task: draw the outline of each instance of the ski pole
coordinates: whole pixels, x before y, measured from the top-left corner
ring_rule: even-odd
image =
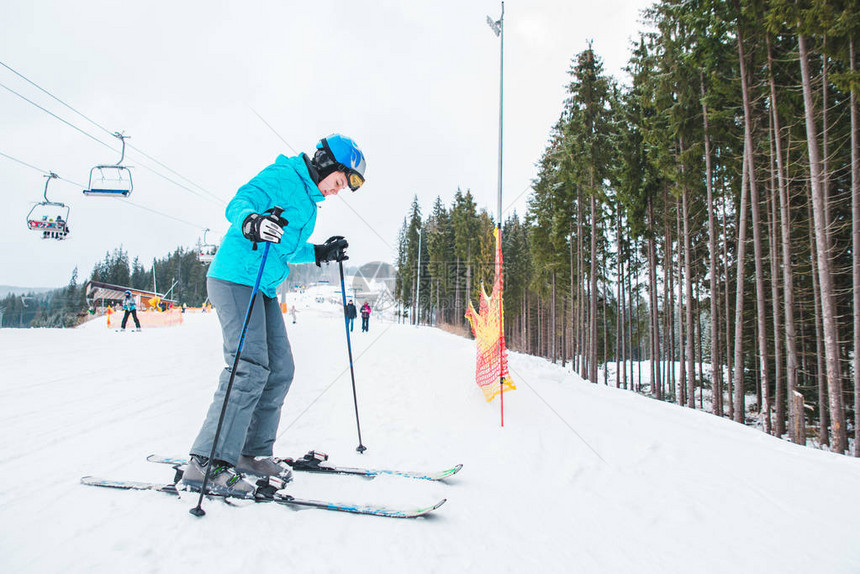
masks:
[[[249,304],[244,321],[228,384],[225,391],[225,395],[220,413],[219,419],[207,465],[197,505],[188,511],[193,515],[200,517],[204,516],[205,512],[202,508],[202,503],[208,482],[225,416],[228,403],[238,366],[252,312],[271,244],[271,242],[266,242],[260,265],[254,286],[252,290]],[[284,209],[274,206],[270,211],[280,219]]]
[[[363,453],[367,448],[362,444],[357,397],[353,365],[353,359],[351,345],[350,333],[347,314],[347,307],[342,259],[338,258],[344,314],[346,335],[347,341],[349,361],[350,370],[354,400],[356,420],[359,444],[355,451]]]

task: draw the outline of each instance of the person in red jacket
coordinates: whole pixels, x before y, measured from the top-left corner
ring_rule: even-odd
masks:
[[[371,308],[368,302],[365,302],[360,311],[362,319],[362,332],[369,332],[369,320],[371,313]]]

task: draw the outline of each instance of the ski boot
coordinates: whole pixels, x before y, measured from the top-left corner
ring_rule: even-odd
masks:
[[[241,455],[239,459],[236,467],[238,471],[244,474],[268,480],[268,483],[278,489],[282,488],[293,479],[292,472],[288,465],[282,464],[281,460],[271,456],[261,456],[257,457]]]
[[[214,460],[212,466],[206,486],[206,493],[243,498],[254,498],[256,490],[255,486],[244,480],[242,475],[231,465],[222,461]],[[198,455],[191,455],[189,462],[182,475],[181,483],[191,490],[199,492],[202,488],[205,474],[210,464],[209,459]]]

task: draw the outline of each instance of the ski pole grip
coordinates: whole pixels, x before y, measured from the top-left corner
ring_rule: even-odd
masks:
[[[285,227],[289,224],[288,220],[282,217],[282,213],[284,212],[284,209],[278,206],[275,206],[266,211],[270,213],[276,217],[278,221],[278,226]]]

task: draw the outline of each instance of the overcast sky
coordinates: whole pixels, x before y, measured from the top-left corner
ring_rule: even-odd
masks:
[[[75,183],[53,180],[47,196],[70,207],[70,236],[63,242],[42,239],[26,227],[26,214],[41,197],[45,180],[39,172],[0,155],[0,285],[47,287],[66,285],[77,266],[81,280],[88,278],[95,262],[120,245],[147,265],[181,246],[193,247],[209,227],[209,242],[218,242],[228,226],[222,211],[235,191],[279,155],[312,150],[317,139],[336,131],[354,138],[367,155],[367,183],[358,193],[345,192],[322,203],[313,242],[338,233],[349,238],[353,263],[394,259],[397,233],[416,194],[426,215],[438,195],[449,205],[457,188],[471,189],[479,205],[496,216],[498,137],[499,42],[485,22],[488,15],[498,19],[501,3],[492,0],[382,1],[153,1],[145,2],[0,0],[0,61],[110,131],[125,131],[131,144],[176,173],[129,149],[124,164],[134,166],[134,192],[128,200],[82,196],[92,166],[119,160],[119,142],[5,68],[0,68],[0,123],[0,152]],[[504,204],[507,211],[525,212],[528,189],[551,128],[561,112],[571,59],[592,41],[609,74],[622,78],[631,43],[642,28],[640,11],[651,3],[644,0],[573,1],[569,0],[508,1],[505,6]],[[110,146],[105,147],[5,89],[12,89]]]

